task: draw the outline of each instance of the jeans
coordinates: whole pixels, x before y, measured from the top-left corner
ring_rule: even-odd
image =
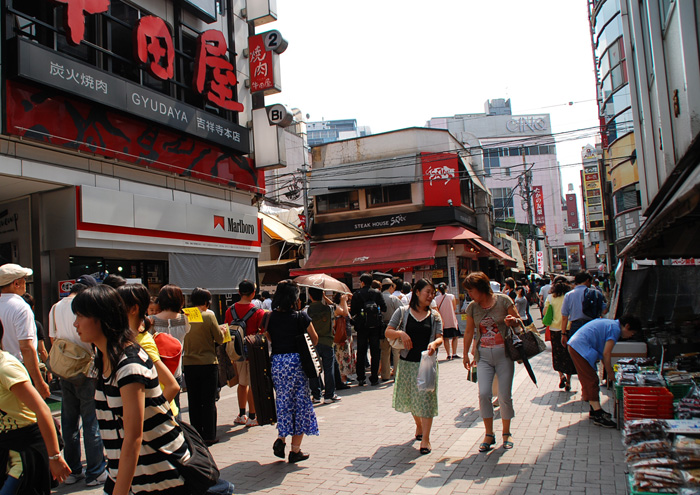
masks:
[[[498,397],[502,419],[509,420],[514,417],[514,412],[512,398],[512,385],[514,374],[514,362],[507,357],[503,347],[488,348],[479,346],[479,360],[477,364],[479,395],[480,413],[482,418],[493,418],[494,412],[492,401],[492,385],[494,376],[498,376]]]
[[[211,487],[206,491],[207,495],[234,495],[234,485],[227,481],[220,478],[216,484]]]
[[[371,368],[370,383],[378,383],[378,372],[380,361],[380,333],[379,329],[366,330],[357,331],[357,378],[359,382],[365,382],[365,371],[367,350],[369,345],[371,361]]]
[[[218,365],[213,364],[209,365],[184,365],[184,375],[187,388],[190,423],[200,434],[205,441],[214,440],[216,436],[217,421],[216,392],[218,385]]]
[[[324,399],[331,399],[335,394],[335,390],[336,386],[335,381],[335,372],[334,368],[335,364],[335,354],[332,346],[330,346],[323,344],[318,344],[316,348],[323,367],[323,381],[325,386]],[[319,377],[314,379],[310,379],[310,388],[314,398],[320,398],[321,392],[321,381]]]
[[[94,396],[96,383],[96,379],[87,379],[79,388],[64,379],[60,381],[62,391],[61,420],[62,433],[65,443],[64,451],[65,459],[73,474],[78,475],[82,472],[80,441],[80,421],[82,418],[83,440],[87,459],[86,481],[92,481],[104,472],[106,465],[102,440],[99,431],[98,422],[96,417]]]

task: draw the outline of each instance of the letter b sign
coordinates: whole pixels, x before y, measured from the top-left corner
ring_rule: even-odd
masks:
[[[285,106],[281,104],[277,104],[266,107],[269,123],[272,125],[277,125],[282,127],[286,127],[292,124],[293,120],[293,116],[291,112]]]

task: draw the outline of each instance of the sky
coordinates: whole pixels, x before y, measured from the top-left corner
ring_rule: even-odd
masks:
[[[266,98],[266,104],[281,103],[310,115],[309,121],[355,118],[359,126],[369,126],[373,134],[414,126],[424,126],[430,118],[484,112],[484,102],[489,99],[511,98],[513,114],[550,113],[554,134],[579,129],[587,129],[557,144],[557,156],[562,168],[563,191],[570,181],[580,186],[581,148],[588,143],[595,144],[597,120],[596,90],[586,0],[540,0],[532,3],[519,0],[433,0],[429,1],[403,0],[277,0],[278,20],[257,28],[257,33],[276,28],[290,45],[281,56],[282,93]]]

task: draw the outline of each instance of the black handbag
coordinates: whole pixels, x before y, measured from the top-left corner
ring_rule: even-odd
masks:
[[[300,357],[301,365],[303,371],[309,379],[316,379],[321,375],[322,369],[321,363],[316,349],[312,342],[310,337],[306,331],[300,325],[301,319],[301,315],[297,312],[297,326],[298,332],[295,338],[297,350]]]
[[[191,457],[186,462],[178,461],[179,473],[185,481],[185,485],[192,495],[205,495],[210,487],[214,485],[218,482],[220,475],[219,470],[212,455],[200,435],[194,427],[187,423],[177,420],[182,431]]]
[[[537,355],[546,349],[546,344],[539,334],[529,331],[524,331],[517,335],[510,326],[509,330],[504,341],[506,354],[512,361],[519,361],[524,358],[528,359]]]

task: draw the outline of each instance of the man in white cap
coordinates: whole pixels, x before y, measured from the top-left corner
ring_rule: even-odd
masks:
[[[4,335],[2,341],[3,349],[13,355],[23,363],[27,370],[35,387],[43,398],[47,398],[51,393],[48,385],[41,376],[37,351],[37,336],[35,320],[31,308],[21,296],[26,292],[26,277],[32,276],[33,270],[11,263],[0,266],[0,319],[4,327]]]

